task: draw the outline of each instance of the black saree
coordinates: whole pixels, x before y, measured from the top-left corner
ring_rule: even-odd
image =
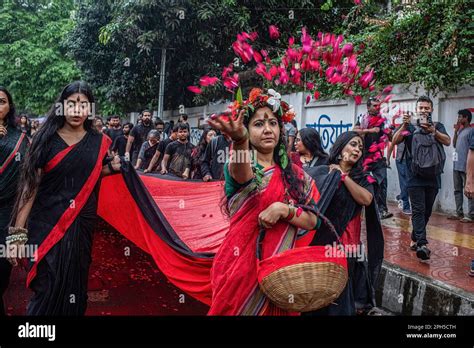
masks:
[[[28,243],[38,247],[35,259],[31,266],[27,279],[27,285],[33,290],[34,295],[27,309],[27,315],[84,315],[87,305],[87,287],[89,267],[91,262],[92,234],[97,216],[97,206],[101,172],[110,142],[110,138],[89,130],[80,142],[69,147],[57,133],[53,136],[50,148],[40,166],[43,170],[41,181],[28,221],[29,239]]]
[[[352,238],[348,238],[347,233],[360,229],[362,206],[356,203],[343,183],[339,183],[340,175],[336,173],[329,174],[329,166],[321,166],[309,169],[308,173],[312,176],[316,183],[318,189],[326,191],[324,197],[318,204],[325,215],[334,225],[347,251],[349,247],[358,252],[357,256],[352,255],[347,259],[349,279],[345,289],[335,303],[316,311],[307,314],[312,315],[355,315],[357,310],[366,310],[375,306],[375,288],[382,264],[384,243],[383,235],[372,186],[367,182],[366,178],[362,178],[359,184],[370,191],[374,197],[371,205],[365,208],[365,214],[367,233],[367,241],[368,257],[364,259],[365,254],[359,237],[356,245],[349,245],[345,242],[353,242]],[[313,238],[311,245],[332,245],[337,242],[336,238],[326,225],[322,224]]]
[[[0,138],[0,246],[4,246],[8,228],[15,200],[19,178],[19,173],[20,165],[26,152],[28,145],[28,141],[26,135],[14,127],[7,127],[8,134]],[[0,258],[0,316],[5,315],[5,310],[3,300],[3,295],[8,286],[12,267],[3,254]]]

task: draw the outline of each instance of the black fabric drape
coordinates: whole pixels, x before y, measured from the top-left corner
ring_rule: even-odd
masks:
[[[383,233],[376,203],[374,198],[370,206],[365,208],[365,213],[367,233],[367,243],[368,255],[367,260],[361,260],[354,258],[348,258],[349,272],[349,281],[341,296],[336,302],[340,302],[338,308],[324,308],[308,315],[354,315],[354,307],[361,308],[375,306],[375,287],[380,273],[383,260],[384,244]],[[341,175],[337,172],[329,173],[329,166],[321,166],[307,169],[308,174],[312,176],[322,195],[318,205],[320,210],[333,224],[338,234],[342,236],[349,222],[361,212],[362,207],[356,203],[344,185],[339,186]],[[336,238],[326,225],[322,224],[312,241],[311,245],[331,245],[336,242]]]
[[[87,184],[94,186],[77,216],[70,224],[65,234],[47,253],[36,265],[36,276],[31,282],[29,287],[35,292],[27,310],[27,315],[83,315],[86,309],[87,301],[87,285],[88,273],[91,260],[92,234],[97,216],[97,204],[98,190],[100,183],[100,179],[95,182]],[[102,142],[103,135],[90,131],[84,137],[53,169],[43,175],[28,221],[29,239],[28,243],[42,248],[44,241],[51,232],[67,209],[76,203],[79,194],[84,188],[97,162],[103,160],[98,158]],[[61,151],[68,147],[56,133],[54,139],[45,159],[45,164]]]
[[[0,230],[0,245],[5,245],[5,240],[8,230],[8,226],[10,221],[17,192],[20,173],[20,165],[24,158],[28,145],[28,141],[26,136],[22,136],[22,132],[14,127],[7,127],[8,134],[0,138]],[[0,257],[0,316],[5,315],[5,307],[3,301],[3,296],[8,286],[12,267],[5,257]]]

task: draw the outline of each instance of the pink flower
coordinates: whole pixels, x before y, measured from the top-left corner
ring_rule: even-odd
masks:
[[[360,77],[359,82],[362,88],[366,89],[369,85],[369,83],[373,80],[374,76],[374,71],[375,70],[371,69],[370,70],[366,72]]]
[[[275,77],[278,73],[278,68],[276,66],[272,65],[270,69],[270,73],[272,77]]]
[[[314,83],[310,82],[306,82],[308,83],[306,85],[307,89],[312,90],[314,87]]]
[[[222,78],[226,78],[229,74],[230,73],[233,71],[232,64],[227,67],[224,67],[222,74]]]
[[[239,77],[240,76],[236,73],[231,77],[227,77],[224,81],[223,83],[226,88],[230,90],[232,90],[238,87]]]
[[[370,156],[369,156],[365,158],[363,162],[363,167],[366,168],[368,167],[368,165],[374,162],[374,159]]]
[[[192,92],[196,94],[201,94],[202,92],[201,88],[200,88],[197,86],[188,86],[187,89]]]
[[[278,39],[280,35],[279,30],[275,25],[270,25],[269,27],[269,31],[270,37],[272,40],[276,40]]]
[[[385,87],[382,92],[382,94],[388,94],[392,91],[393,87],[394,86],[388,85],[390,86]]]
[[[315,71],[319,70],[320,66],[320,64],[318,60],[310,60],[310,62],[309,62],[312,69]]]
[[[303,51],[304,53],[308,53],[311,52],[312,47],[312,43],[313,41],[311,37],[307,32],[305,27],[302,28],[302,33],[301,42],[303,47]]]
[[[249,37],[251,41],[255,41],[258,37],[258,33],[256,32],[251,32],[249,35]]]
[[[310,104],[309,103],[311,99],[311,95],[308,95],[306,98],[306,104]]]
[[[262,62],[263,58],[262,60],[262,57],[258,51],[254,51],[254,55],[253,56],[254,60],[258,63]]]
[[[354,98],[356,105],[360,105],[362,102],[362,96],[358,95],[354,96]]]
[[[411,134],[410,131],[406,130],[404,131],[403,132],[402,130],[401,135],[405,136],[409,136]]]
[[[204,76],[200,78],[200,85],[204,87],[214,85],[219,81],[219,78],[215,77]]]
[[[392,99],[394,95],[392,94],[388,95],[387,95],[382,102],[383,103],[387,103]]]
[[[353,45],[350,43],[346,44],[345,44],[342,50],[342,53],[346,56],[348,57],[352,55],[353,51]]]
[[[313,95],[315,100],[319,99],[320,93],[319,91],[315,91]]]
[[[368,177],[367,175],[367,181],[370,183],[368,184],[372,184],[376,182],[376,181],[373,177],[369,175]],[[354,0],[356,1],[358,0]]]

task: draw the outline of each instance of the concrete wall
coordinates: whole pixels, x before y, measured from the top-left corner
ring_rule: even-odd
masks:
[[[365,99],[361,105],[356,105],[352,98],[339,100],[315,101],[306,104],[306,97],[308,93],[298,92],[281,97],[293,106],[297,114],[296,120],[299,128],[306,127],[312,127],[320,132],[324,148],[328,151],[339,134],[345,131],[352,129],[358,117],[366,113]],[[450,136],[454,135],[454,125],[457,119],[457,110],[465,108],[474,108],[474,87],[464,86],[455,93],[440,93],[436,96],[432,97],[434,104],[433,120],[444,124]],[[392,91],[393,97],[383,110],[384,114],[392,123],[399,124],[399,120],[393,117],[399,110],[414,109],[417,97],[426,93],[422,87],[401,85],[395,85]],[[435,210],[447,213],[451,213],[455,211],[452,171],[453,165],[452,161],[454,148],[451,146],[446,148],[447,161],[442,179],[442,187],[435,204]],[[199,118],[223,111],[227,108],[227,104],[218,104],[201,107],[187,108],[181,110],[188,115],[191,127],[197,127]],[[394,161],[389,172],[388,200],[393,201],[399,192],[398,175]],[[176,122],[180,114],[179,110],[169,110],[164,113],[164,121],[172,119]],[[467,212],[467,200],[465,209]]]

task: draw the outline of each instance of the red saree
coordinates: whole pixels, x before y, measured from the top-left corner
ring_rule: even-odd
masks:
[[[299,313],[289,313],[277,307],[268,300],[260,290],[257,279],[256,243],[259,229],[258,222],[258,215],[274,202],[284,202],[285,188],[281,174],[281,169],[277,166],[266,170],[264,180],[267,184],[260,192],[256,189],[253,181],[234,195],[229,201],[229,209],[231,213],[230,229],[224,241],[214,259],[211,276],[213,299],[208,315],[296,315]],[[263,259],[294,247],[297,238],[298,229],[284,221],[279,221],[266,235],[263,247]],[[319,193],[313,181],[298,166],[293,166],[299,177],[305,180],[306,203],[319,200]]]

